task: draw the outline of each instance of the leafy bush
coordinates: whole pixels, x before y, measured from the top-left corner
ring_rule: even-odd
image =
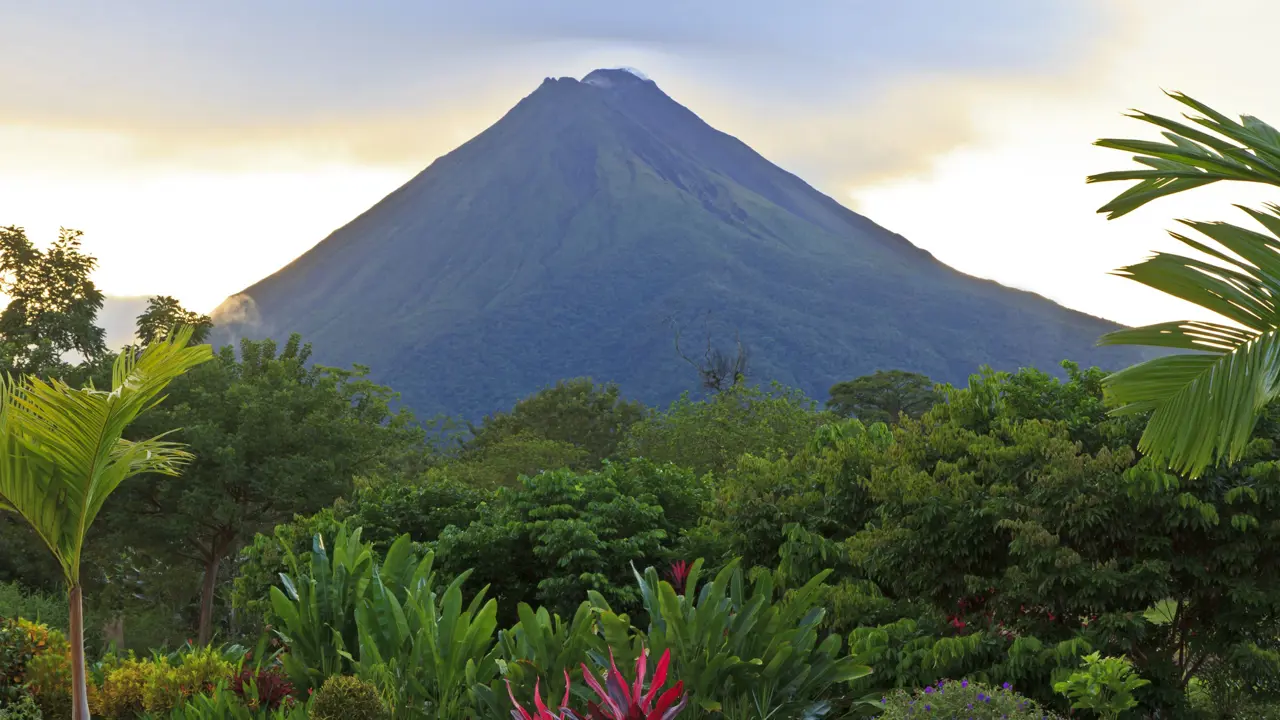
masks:
[[[20,699],[13,701],[0,701],[0,720],[42,720],[41,712],[31,696],[23,694]]]
[[[967,718],[973,720],[1055,720],[1058,716],[1041,708],[1033,701],[1015,693],[1007,683],[998,689],[977,682],[944,680],[913,692],[898,690],[883,699],[884,711],[879,720],[897,720],[938,718],[938,720],[951,720],[955,718]]]
[[[242,703],[238,696],[224,686],[218,686],[211,694],[194,696],[189,702],[176,708],[167,715],[168,720],[307,720],[308,716],[305,706],[297,703],[285,703],[273,710],[262,708],[251,708]]]
[[[1068,697],[1073,701],[1073,708],[1090,710],[1106,720],[1113,720],[1138,704],[1132,691],[1151,683],[1135,674],[1131,661],[1124,657],[1102,657],[1096,652],[1083,657],[1084,668],[1071,674],[1068,678],[1055,684],[1055,691]]]
[[[36,640],[28,630],[19,624],[17,620],[0,616],[0,706],[18,701],[26,697],[27,669],[29,663],[35,656],[38,649]]]
[[[64,631],[69,617],[68,604],[65,596],[26,590],[15,582],[0,583],[0,618],[22,618],[51,626]]]
[[[519,488],[504,490],[489,513],[466,528],[451,528],[443,533],[436,548],[445,573],[456,574],[470,568],[476,581],[490,586],[495,596],[510,613],[520,602],[538,602],[554,612],[569,616],[592,589],[622,610],[638,609],[640,597],[628,570],[629,564],[668,561],[683,533],[697,524],[709,493],[707,484],[681,468],[638,460],[623,463],[607,463],[600,471],[580,474],[565,469],[523,478]]]
[[[376,688],[371,684],[356,677],[348,676],[335,676],[327,679],[316,694],[309,708],[309,717],[313,720],[382,720],[390,716],[380,697]]]
[[[292,684],[282,670],[274,667],[268,668],[244,668],[233,679],[229,688],[247,708],[275,711],[288,703],[294,691]]]
[[[360,640],[357,673],[373,682],[398,712],[421,712],[439,720],[467,720],[475,716],[482,701],[477,691],[492,682],[499,674],[494,633],[497,627],[497,602],[490,598],[486,603],[483,589],[465,606],[460,588],[470,574],[465,572],[439,593],[432,573],[433,555],[428,554],[408,578],[376,575],[357,613]]]
[[[41,648],[28,663],[26,673],[28,689],[45,720],[69,720],[72,716],[71,694],[72,690],[71,653],[69,643],[60,631],[45,626],[22,622],[22,624],[35,639],[37,646]]]
[[[639,581],[650,623],[646,638],[653,652],[673,651],[678,676],[689,688],[694,706],[707,713],[716,712],[728,720],[797,715],[818,718],[831,710],[830,696],[840,694],[847,684],[872,672],[844,652],[839,634],[818,637],[824,610],[816,604],[819,589],[829,572],[822,573],[782,598],[776,598],[771,574],[757,573],[749,595],[739,561],[731,561],[711,582],[699,589],[702,560],[697,560],[687,574],[685,595],[680,595],[650,567]]]

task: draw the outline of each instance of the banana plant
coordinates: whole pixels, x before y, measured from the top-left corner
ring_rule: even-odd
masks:
[[[824,611],[818,604],[818,593],[829,572],[820,573],[786,598],[775,601],[773,579],[770,573],[760,573],[753,581],[749,595],[739,560],[732,561],[699,591],[702,560],[693,563],[682,596],[651,567],[642,575],[636,574],[650,622],[647,638],[652,653],[673,652],[678,675],[690,690],[693,705],[705,713],[720,713],[723,718],[796,717],[822,717],[831,707],[822,699],[836,685],[843,685],[870,674],[871,670],[842,651],[842,640],[837,634],[818,639]]]
[[[481,688],[487,686],[499,675],[499,650],[494,636],[497,626],[497,601],[485,599],[487,585],[464,607],[461,587],[471,573],[463,572],[439,594],[435,588],[433,568],[434,554],[428,553],[403,585],[403,599],[396,593],[395,582],[389,586],[380,569],[374,572],[367,596],[361,600],[357,612],[359,659],[354,661],[357,673],[375,682],[390,700],[395,718],[433,717],[442,720],[463,720],[474,717],[480,704]]]
[[[316,535],[305,567],[290,551],[285,558],[291,574],[280,575],[283,588],[271,587],[272,608],[279,622],[276,632],[289,649],[282,657],[282,665],[298,691],[318,690],[328,676],[349,672],[352,666],[346,651],[356,648],[359,640],[356,613],[360,602],[367,594],[373,579],[374,563],[372,544],[362,541],[360,527],[350,533],[341,525],[333,541],[332,558],[321,534]],[[378,571],[381,577],[388,579],[390,587],[403,589],[410,581],[417,562],[408,535],[402,535],[389,548]]]
[[[576,668],[587,659],[589,651],[603,647],[603,639],[596,634],[596,622],[599,612],[590,601],[583,601],[569,622],[543,608],[535,610],[524,602],[518,605],[518,624],[498,633],[499,668],[503,678],[477,690],[487,711],[497,715],[505,715],[510,708],[505,707],[506,699],[513,692],[522,697],[529,697],[536,689],[545,688],[551,697],[561,697],[572,684],[566,669]]]

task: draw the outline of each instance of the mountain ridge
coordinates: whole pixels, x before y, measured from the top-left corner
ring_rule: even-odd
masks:
[[[713,128],[648,80],[625,70],[596,70],[582,78],[548,78],[491,126],[444,156],[298,258],[228,301],[215,318],[229,334],[278,336],[296,329],[315,344],[317,357],[328,364],[367,363],[415,409],[476,416],[502,407],[563,377],[591,375],[652,403],[669,400],[692,383],[673,347],[669,317],[714,314],[718,336],[743,330],[761,380],[777,379],[819,396],[834,382],[887,366],[924,372],[939,380],[959,381],[987,361],[1002,370],[1031,363],[1051,370],[1065,356],[1117,367],[1139,357],[1129,349],[1092,347],[1097,336],[1120,325],[1058,306],[1042,296],[962,273],[762,157],[739,139]],[[247,304],[257,314],[256,323],[237,317]],[[975,333],[978,316],[992,325]],[[1043,348],[1027,344],[1033,329]]]

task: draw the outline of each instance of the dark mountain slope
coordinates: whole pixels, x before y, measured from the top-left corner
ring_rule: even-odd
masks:
[[[750,349],[754,377],[796,385],[821,398],[832,383],[880,368],[917,370],[940,380],[961,381],[985,362],[1003,370],[1029,365],[1050,369],[1067,357],[1114,368],[1135,359],[1131,351],[1093,347],[1096,337],[1116,326],[1056,305],[1041,297],[961,274],[770,163],[735,138],[718,132],[645,80],[625,71],[595,71],[582,80],[550,79],[490,128],[436,162],[395,192],[283,269],[244,291],[253,302],[257,323],[220,322],[230,334],[279,336],[297,330],[314,343],[319,360],[332,364],[366,363],[422,414],[444,411],[476,418],[560,378],[585,375],[620,382],[627,393],[652,403],[668,400],[695,383],[691,371],[674,352],[669,316],[689,323],[709,310],[723,341],[736,329]],[[703,340],[699,323],[688,328],[691,343]]]

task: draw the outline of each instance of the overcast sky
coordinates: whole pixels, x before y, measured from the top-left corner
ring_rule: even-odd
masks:
[[[1185,91],[1230,114],[1250,113],[1280,124],[1280,93],[1274,92],[1272,49],[1280,8],[1273,0],[850,0],[773,2],[740,0],[424,2],[293,0],[181,3],[164,1],[28,3],[0,0],[0,225],[21,224],[39,241],[51,241],[60,225],[84,230],[87,250],[100,259],[99,285],[111,295],[171,294],[203,312],[294,258],[445,153],[485,128],[547,76],[581,76],[597,67],[635,66],[713,125],[743,140],[773,161],[963,271],[1038,292],[1079,310],[1133,324],[1201,315],[1107,272],[1165,246],[1173,218],[1235,219],[1229,203],[1273,199],[1265,191],[1226,187],[1159,203],[1118,221],[1106,222],[1093,211],[1121,188],[1084,185],[1086,174],[1129,166],[1125,155],[1089,147],[1096,137],[1153,134],[1120,113],[1134,107],[1170,115],[1179,109],[1160,89]]]

